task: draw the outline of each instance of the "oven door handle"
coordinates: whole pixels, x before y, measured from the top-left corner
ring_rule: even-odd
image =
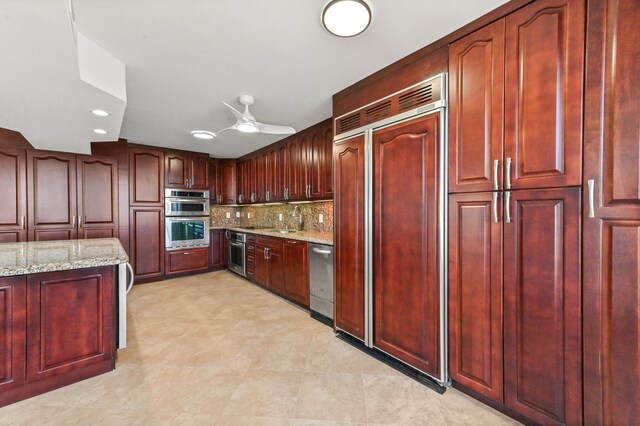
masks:
[[[192,216],[190,217],[168,217],[167,216],[166,221],[171,222],[179,222],[192,221],[190,222],[197,221],[201,221],[206,223],[209,219],[209,217],[207,216]]]
[[[242,247],[246,244],[244,243],[232,241],[230,241],[229,244],[235,247]]]

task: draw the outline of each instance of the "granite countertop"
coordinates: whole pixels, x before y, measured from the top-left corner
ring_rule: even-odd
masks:
[[[333,245],[333,234],[331,233],[315,231],[299,231],[288,233],[281,233],[274,228],[270,229],[247,229],[235,227],[223,226],[213,226],[209,229],[220,229],[231,230],[244,233],[269,236],[293,240],[297,240],[320,244]]]
[[[0,277],[14,276],[56,271],[78,269],[121,264],[129,261],[127,254],[117,238],[113,238],[100,239],[57,241],[13,243],[0,243]]]

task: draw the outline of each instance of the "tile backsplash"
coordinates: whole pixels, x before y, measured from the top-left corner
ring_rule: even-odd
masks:
[[[211,206],[211,226],[217,227],[222,226],[267,226],[279,229],[284,229],[287,222],[290,229],[300,230],[300,215],[302,219],[302,230],[325,232],[329,233],[333,232],[333,202],[328,200],[323,202],[301,203],[297,204],[289,203],[285,204],[265,205],[233,206]],[[319,214],[323,214],[323,223],[319,222]],[[282,215],[283,220],[279,221],[279,215]]]

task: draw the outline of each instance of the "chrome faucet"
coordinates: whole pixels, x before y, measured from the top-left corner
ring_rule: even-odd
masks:
[[[303,218],[298,205],[296,204],[293,211],[292,216],[293,217],[295,217],[296,211],[298,212],[299,216],[299,230],[302,230],[304,222],[303,223]]]

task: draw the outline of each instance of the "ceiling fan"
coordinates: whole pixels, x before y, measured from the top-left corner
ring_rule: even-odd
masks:
[[[220,133],[231,130],[234,130],[246,133],[258,133],[284,135],[294,134],[296,131],[293,127],[287,126],[269,124],[258,122],[249,111],[249,106],[255,102],[254,97],[250,95],[240,95],[238,99],[239,103],[245,106],[244,112],[241,112],[225,102],[222,103],[229,108],[236,119],[236,123],[229,127],[223,129],[217,132],[212,132],[196,131],[192,132],[192,136],[199,137],[196,133],[206,133],[210,136],[217,137]]]

